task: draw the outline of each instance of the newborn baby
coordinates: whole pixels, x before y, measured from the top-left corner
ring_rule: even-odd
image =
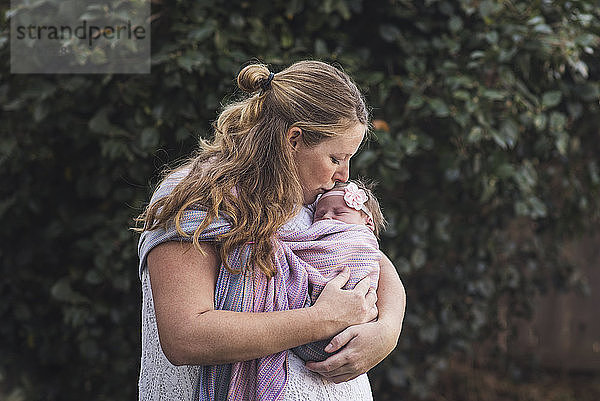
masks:
[[[321,195],[317,202],[312,225],[304,232],[306,242],[293,248],[294,254],[307,263],[308,267],[310,304],[315,301],[326,283],[338,274],[347,266],[350,270],[350,278],[343,289],[352,289],[359,281],[368,276],[371,282],[371,288],[376,291],[379,275],[379,261],[381,257],[376,236],[385,223],[379,204],[369,189],[363,184],[356,181],[336,185],[333,189]],[[322,361],[331,355],[323,350],[329,341],[325,340],[294,348],[293,351],[304,360]]]

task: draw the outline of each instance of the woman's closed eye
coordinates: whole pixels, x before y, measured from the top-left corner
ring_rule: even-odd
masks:
[[[340,164],[340,160],[332,156],[330,156],[332,163],[338,165]]]

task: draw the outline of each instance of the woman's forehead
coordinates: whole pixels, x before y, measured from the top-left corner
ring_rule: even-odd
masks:
[[[363,141],[365,136],[365,127],[361,124],[357,124],[356,126],[343,133],[332,138],[325,142],[331,149],[340,154],[351,155],[355,154]]]

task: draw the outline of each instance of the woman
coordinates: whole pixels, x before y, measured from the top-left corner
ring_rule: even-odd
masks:
[[[302,308],[307,291],[304,273],[282,267],[281,254],[272,241],[279,230],[300,230],[313,221],[309,206],[322,193],[332,188],[336,181],[348,181],[350,158],[355,154],[367,131],[368,115],[362,96],[346,74],[322,62],[304,61],[295,64],[275,75],[262,65],[249,65],[238,74],[238,86],[252,96],[224,108],[215,125],[215,139],[210,143],[202,142],[197,157],[165,178],[142,217],[144,231],[140,240],[140,270],[143,298],[142,325],[142,363],[140,377],[140,399],[315,399],[343,399],[345,394],[365,394],[364,399],[371,397],[365,373],[393,351],[400,333],[404,310],[404,289],[389,258],[383,257],[377,295],[370,291],[367,278],[350,291],[340,290],[349,276],[346,271],[328,283],[313,306]],[[305,367],[285,351],[298,345],[334,337],[329,352],[341,350],[323,362],[308,362]],[[317,379],[316,373],[328,380]]]

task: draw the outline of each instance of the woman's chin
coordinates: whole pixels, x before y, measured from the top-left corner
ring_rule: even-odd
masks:
[[[304,205],[309,205],[315,202],[316,199],[320,192],[317,192],[309,195],[305,195],[304,198]]]

